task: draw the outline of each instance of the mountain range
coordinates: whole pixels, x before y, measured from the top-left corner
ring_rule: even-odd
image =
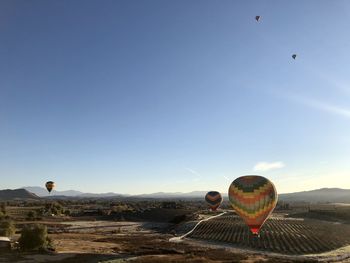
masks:
[[[195,191],[187,193],[177,192],[170,193],[164,192],[160,192],[149,194],[131,195],[115,193],[112,192],[95,194],[97,193],[86,193],[79,191],[74,190],[70,190],[60,191],[54,190],[49,194],[45,188],[36,186],[28,186],[20,188],[35,194],[40,197],[60,197],[64,196],[69,197],[80,197],[93,198],[120,197],[124,197],[147,198],[189,198],[194,197],[192,198],[200,197],[204,196],[208,191]]]
[[[36,200],[41,198],[35,194],[28,191],[24,189],[17,189],[13,190],[9,189],[4,189],[6,190],[0,190],[0,200],[12,200],[16,199],[27,200]]]
[[[50,194],[45,188],[36,186],[29,186],[27,187],[23,187],[20,189],[24,189],[39,196],[39,197],[58,196],[74,197],[78,197],[85,198],[83,197],[92,198],[97,198],[102,197],[100,198],[109,197],[115,197],[128,196],[110,192],[108,193],[95,194],[97,193],[85,193],[80,191],[72,190],[68,190],[62,191],[52,190]]]
[[[350,189],[332,188],[324,188],[320,189],[315,190],[298,192],[285,194],[280,194],[278,199],[284,201],[289,202],[300,202],[304,201],[311,202],[321,202],[344,203],[350,203]]]
[[[48,193],[46,189],[41,187],[31,186],[13,190],[8,189],[4,190],[0,190],[0,200],[23,199],[57,198],[126,198],[169,199],[202,199],[207,192],[208,191],[195,191],[186,193],[178,192],[169,193],[163,192],[159,192],[151,194],[133,195],[125,195],[109,192],[111,193],[103,193],[99,194],[89,193],[85,193],[75,190],[59,191],[53,190],[50,195]],[[330,188],[323,188],[321,189],[283,194],[279,194],[279,200],[289,202],[311,202],[315,203],[319,202],[342,203],[350,203],[350,189]],[[223,193],[223,196],[227,201],[228,195]]]

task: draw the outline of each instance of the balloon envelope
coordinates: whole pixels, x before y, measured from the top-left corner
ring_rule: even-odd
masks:
[[[297,55],[295,54],[293,54],[292,57],[294,60],[296,59]]]
[[[260,16],[256,16],[255,19],[257,21],[261,20],[260,19]]]
[[[210,191],[205,195],[205,199],[211,210],[214,211],[219,207],[223,200],[222,196],[219,192],[215,191]]]
[[[272,212],[277,203],[277,193],[275,187],[271,181],[264,177],[255,175],[246,175],[248,176],[243,176],[236,179],[231,183],[228,193],[230,202],[234,209],[247,224],[253,234],[258,234],[260,229]]]
[[[51,190],[52,191],[55,186],[55,183],[52,181],[48,181],[47,183],[46,181],[46,185],[45,183],[46,188],[50,194]]]

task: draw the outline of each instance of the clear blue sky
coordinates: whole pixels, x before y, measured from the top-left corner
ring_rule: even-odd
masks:
[[[9,1],[1,0],[0,6],[0,188],[14,188],[31,185],[42,185],[47,180],[55,180],[58,190],[73,189],[92,192],[147,193],[161,191],[219,190],[226,192],[231,181],[240,175],[261,174],[274,181],[279,192],[288,192],[326,187],[350,187],[350,1],[193,1],[189,0],[157,1]],[[263,16],[258,24],[254,19],[257,14]],[[290,57],[294,53],[299,54],[295,61]]]

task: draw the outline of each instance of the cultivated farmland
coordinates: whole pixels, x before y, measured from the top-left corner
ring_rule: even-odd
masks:
[[[285,218],[272,218],[267,221],[261,230],[259,237],[254,237],[250,232],[248,228],[240,218],[236,215],[228,214],[201,223],[188,237],[192,238],[218,242],[223,242],[235,245],[235,246],[287,254],[311,254],[320,253],[336,249],[350,244],[350,225],[325,222],[316,220],[300,220]]]

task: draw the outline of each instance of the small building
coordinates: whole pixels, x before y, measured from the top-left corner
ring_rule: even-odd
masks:
[[[0,235],[0,252],[4,252],[12,250],[11,249],[11,242],[9,238],[7,237],[1,237]]]

